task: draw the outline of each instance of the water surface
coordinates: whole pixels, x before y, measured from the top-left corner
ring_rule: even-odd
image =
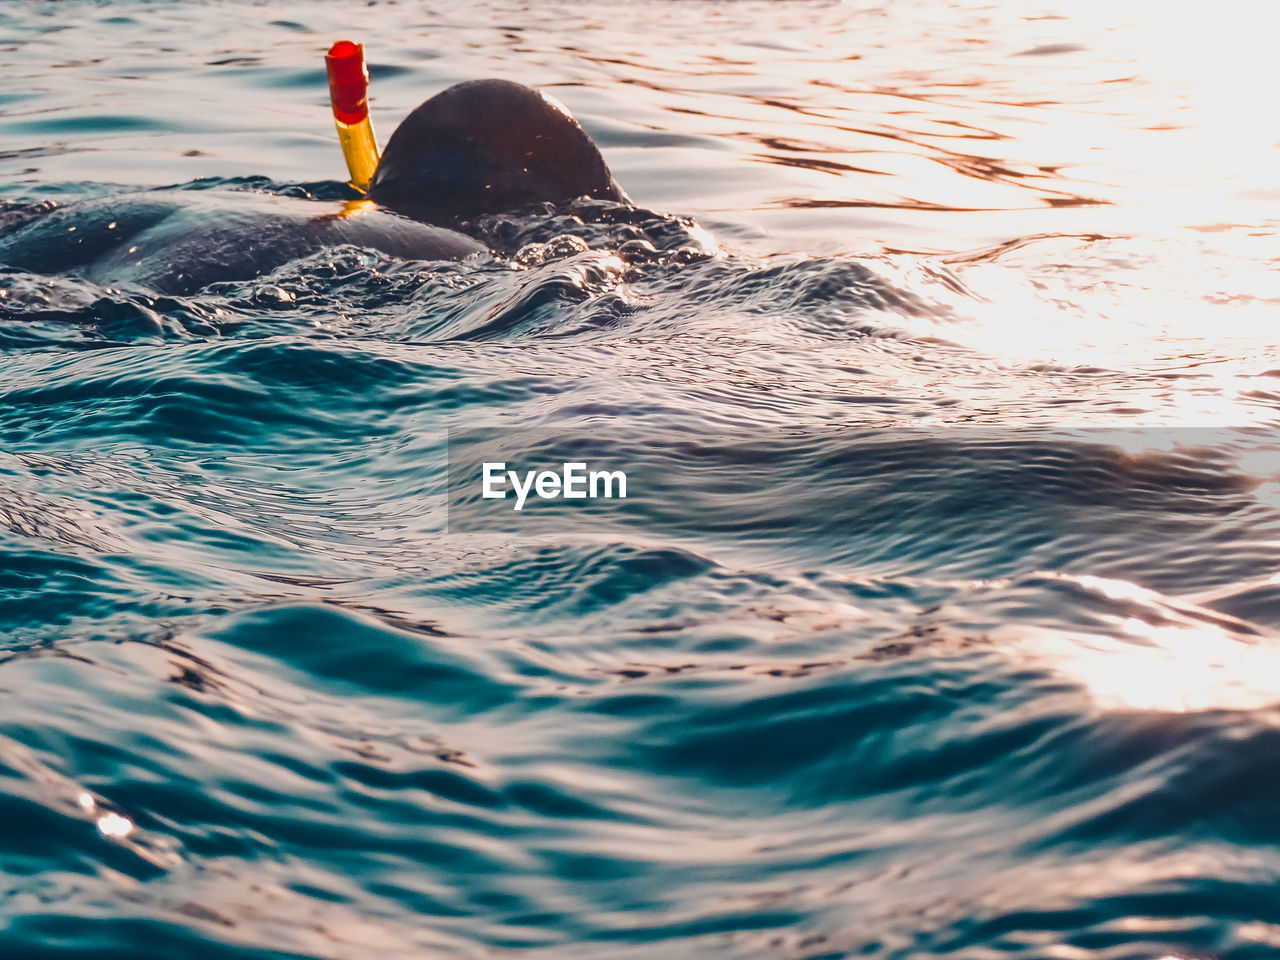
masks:
[[[182,296],[9,268],[0,273],[0,720],[0,799],[6,956],[63,958],[790,957],[1259,960],[1280,953],[1275,773],[1280,756],[1280,486],[1277,232],[1274,15],[1234,2],[1193,12],[1132,3],[877,3],[350,4],[317,4],[35,3],[0,6],[0,229],[137,188],[218,189],[329,199],[344,196],[321,59],[334,38],[363,40],[372,62],[374,122],[383,139],[421,99],[457,80],[496,75],[547,88],[579,116],[644,214],[581,203],[478,225],[499,255],[459,264],[408,262],[346,247]],[[623,451],[646,495],[570,516],[448,525],[448,463],[494,435],[532,459]]]

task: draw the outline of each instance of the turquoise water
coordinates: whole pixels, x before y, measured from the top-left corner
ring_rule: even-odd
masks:
[[[585,202],[475,224],[495,255],[461,263],[409,262],[346,246],[180,295],[40,268],[0,267],[0,871],[0,956],[20,958],[405,958],[446,957],[1259,960],[1280,954],[1275,764],[1280,758],[1280,421],[1275,117],[1256,103],[1274,77],[1269,14],[1225,4],[1211,21],[1137,5],[640,2],[623,9],[574,5],[35,3],[0,6],[0,236],[35,222],[54,230],[88,197],[135,210],[141,188],[306,200],[327,211],[347,196],[326,105],[322,50],[344,35],[366,43],[380,136],[428,95],[460,79],[495,75],[546,87],[584,122],[641,212]],[[626,501],[537,505],[525,515],[477,499],[473,466],[494,451],[527,468],[581,458],[625,466],[634,484]]]

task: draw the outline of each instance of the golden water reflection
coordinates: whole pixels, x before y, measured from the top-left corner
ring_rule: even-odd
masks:
[[[1052,668],[1078,682],[1098,705],[1106,709],[1181,713],[1214,710],[1260,710],[1280,705],[1280,639],[1239,620],[1190,606],[1172,605],[1157,594],[1130,582],[1089,576],[1078,578],[1078,586],[1138,611],[1137,615],[1117,616],[1113,635],[1048,632],[1032,637],[1028,643],[1034,655],[1045,659]]]

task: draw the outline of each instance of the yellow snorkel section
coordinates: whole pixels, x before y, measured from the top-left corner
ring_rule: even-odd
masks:
[[[351,185],[361,192],[367,191],[379,160],[379,152],[369,116],[367,99],[368,77],[362,45],[344,40],[333,44],[326,57],[331,103],[340,142],[349,172]]]

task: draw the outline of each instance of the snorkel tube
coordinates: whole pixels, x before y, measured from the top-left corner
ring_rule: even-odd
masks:
[[[325,58],[329,84],[331,105],[340,142],[351,178],[350,184],[362,193],[367,191],[379,160],[379,152],[369,116],[367,99],[368,77],[362,45],[344,40],[333,43]]]

